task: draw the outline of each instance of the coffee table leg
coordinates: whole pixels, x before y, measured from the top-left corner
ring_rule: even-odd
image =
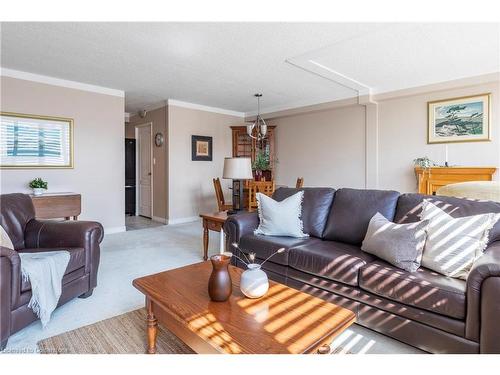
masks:
[[[329,354],[331,352],[331,348],[330,345],[326,344],[324,344],[318,348],[317,351],[318,354]]]
[[[203,259],[205,262],[208,258],[208,253],[209,235],[209,231],[205,223],[204,222],[203,231],[203,251],[204,249]]]
[[[147,310],[148,308],[147,316],[147,327],[148,345],[147,354],[156,354],[156,341],[157,337],[158,325],[157,320],[152,310],[152,305],[150,301],[147,301]]]

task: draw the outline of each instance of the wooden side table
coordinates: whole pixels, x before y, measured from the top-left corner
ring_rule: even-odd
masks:
[[[209,233],[209,229],[216,232],[220,232],[220,251],[221,253],[225,251],[225,238],[223,228],[223,226],[228,217],[226,211],[217,212],[208,214],[199,214],[203,222],[203,260],[207,261],[208,257]]]
[[[77,220],[79,215],[81,214],[81,195],[76,193],[47,193],[40,196],[30,195],[35,209],[35,217],[39,219],[50,219],[61,218]]]

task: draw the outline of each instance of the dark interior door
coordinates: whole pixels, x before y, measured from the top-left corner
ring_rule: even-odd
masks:
[[[136,140],[127,138],[125,140],[125,213],[129,215],[136,215]]]

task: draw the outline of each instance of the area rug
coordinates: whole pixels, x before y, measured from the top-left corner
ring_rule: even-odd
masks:
[[[64,333],[38,342],[37,345],[40,353],[45,354],[144,354],[146,350],[146,310],[142,308]],[[157,340],[157,354],[195,354],[192,350],[168,330],[159,325]]]
[[[145,354],[147,341],[145,324],[146,310],[142,308],[89,325],[49,338],[39,341],[37,345],[40,353],[45,354]],[[157,354],[195,354],[191,349],[168,330],[159,325],[157,340]],[[342,347],[334,348],[333,354],[345,353]]]

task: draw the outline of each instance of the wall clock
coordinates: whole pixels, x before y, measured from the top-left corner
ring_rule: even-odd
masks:
[[[155,145],[158,147],[162,146],[164,142],[164,138],[162,133],[158,132],[160,133],[156,133],[155,138]]]

